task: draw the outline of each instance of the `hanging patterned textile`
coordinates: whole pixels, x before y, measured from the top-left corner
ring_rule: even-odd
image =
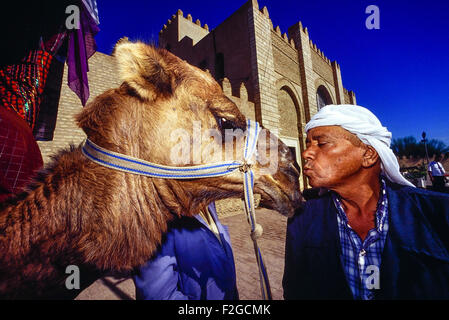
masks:
[[[30,128],[33,129],[37,118],[42,93],[44,89],[48,72],[52,59],[52,55],[48,52],[44,50],[33,50],[29,52],[28,56],[23,59],[21,64],[13,65],[8,66],[0,70],[0,95],[3,106],[14,111],[29,124]]]

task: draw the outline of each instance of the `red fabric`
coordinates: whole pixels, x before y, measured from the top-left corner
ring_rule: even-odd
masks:
[[[21,118],[18,114],[13,111],[0,106],[0,202],[13,195],[20,193],[37,171],[43,167],[43,159],[39,148],[33,136],[31,128],[26,121]]]
[[[39,112],[39,108],[48,73],[51,63],[53,57],[50,53],[43,50],[33,50],[29,52],[28,56],[23,59],[21,64],[7,66],[0,70],[0,95],[3,106],[16,112],[22,118],[28,122],[29,126],[33,129]]]

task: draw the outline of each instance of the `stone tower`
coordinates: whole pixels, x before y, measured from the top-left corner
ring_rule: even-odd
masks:
[[[220,82],[226,95],[233,100],[246,116],[257,121],[278,135],[280,139],[293,150],[301,166],[301,153],[304,149],[305,140],[304,129],[305,125],[312,115],[322,106],[328,104],[356,104],[355,93],[344,88],[339,64],[335,61],[331,62],[309,37],[308,30],[299,22],[291,26],[286,33],[282,33],[278,26],[274,28],[267,7],[260,9],[256,0],[250,0],[214,29],[210,31],[207,24],[202,25],[199,19],[194,20],[189,13],[186,17],[180,9],[163,27],[159,35],[159,45],[200,68],[209,70],[216,80]],[[301,177],[302,186],[306,184],[305,178]]]

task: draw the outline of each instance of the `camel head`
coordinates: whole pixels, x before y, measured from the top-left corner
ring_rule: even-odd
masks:
[[[211,164],[230,159],[243,160],[245,138],[243,133],[247,130],[247,121],[234,102],[225,96],[221,88],[211,75],[191,65],[167,51],[139,42],[133,43],[126,39],[118,42],[114,50],[122,83],[120,87],[105,92],[84,108],[77,118],[78,123],[92,142],[106,149],[150,162],[162,165],[183,167],[204,164]],[[254,192],[261,195],[260,205],[289,216],[293,214],[295,207],[299,206],[302,200],[299,189],[299,168],[287,146],[267,130],[263,129],[258,139],[257,160],[253,166],[255,177]],[[142,177],[141,179],[151,179],[166,206],[178,215],[193,215],[212,201],[226,198],[243,196],[242,174],[237,170],[231,174],[221,177],[181,180]]]

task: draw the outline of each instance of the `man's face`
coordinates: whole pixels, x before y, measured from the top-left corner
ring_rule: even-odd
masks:
[[[362,169],[362,162],[365,149],[363,144],[358,140],[356,136],[338,126],[325,126],[313,128],[307,132],[306,149],[303,153],[306,163],[303,170],[305,175],[307,176],[312,187],[323,187],[331,190],[341,185],[346,184],[352,180],[356,181],[355,177]]]

